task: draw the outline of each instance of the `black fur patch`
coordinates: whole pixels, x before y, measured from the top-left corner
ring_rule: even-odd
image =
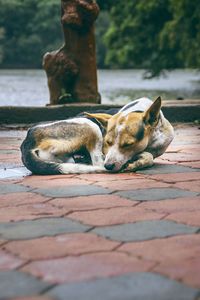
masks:
[[[134,103],[131,103],[122,109],[121,112],[123,112],[130,108],[131,107],[135,106],[139,101],[135,101]]]
[[[142,123],[139,127],[138,131],[136,135],[136,139],[139,141],[143,139],[144,135],[144,126]]]

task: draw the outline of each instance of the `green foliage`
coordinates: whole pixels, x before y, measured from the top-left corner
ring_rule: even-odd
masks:
[[[111,8],[111,26],[106,34],[106,43],[110,50],[106,58],[106,64],[113,67],[130,68],[141,68],[150,69],[151,66],[156,63],[162,64],[162,57],[158,56],[159,38],[159,33],[163,29],[165,24],[171,17],[168,7],[168,0],[142,0],[138,1],[136,0],[128,1],[125,6],[123,0],[119,0],[117,5]]]
[[[96,26],[97,50],[97,61],[99,67],[118,68],[142,68],[148,70],[150,76],[159,75],[161,71],[165,69],[184,68],[200,68],[200,0],[164,0],[97,0],[101,10]],[[36,68],[41,67],[42,57],[45,52],[56,49],[62,45],[63,41],[62,32],[60,22],[60,0],[0,0],[0,67],[13,67]]]
[[[3,47],[4,33],[4,29],[0,27],[0,65],[3,60]]]
[[[0,0],[0,25],[4,30],[3,56],[2,67],[41,67],[42,55],[48,50],[52,49],[61,42],[60,13],[60,5],[59,1],[55,0]]]
[[[110,8],[111,25],[105,35],[106,45],[108,49],[105,63],[108,67],[117,68],[143,68],[149,70],[149,75],[154,76],[159,75],[162,70],[166,69],[183,68],[187,67],[196,68],[200,67],[200,0],[139,0],[134,0],[126,1],[126,6],[123,0],[119,0]]]
[[[200,10],[200,2],[197,0],[190,1],[188,0],[170,0],[170,8],[172,15],[172,17],[170,21],[166,23],[164,28],[160,35],[160,49],[165,52],[169,51],[175,53],[174,57],[179,63],[180,67],[200,68]]]
[[[96,23],[96,51],[97,61],[97,65],[104,69],[105,66],[105,61],[107,50],[104,37],[110,25],[110,20],[109,15],[107,11],[102,11],[99,16]]]

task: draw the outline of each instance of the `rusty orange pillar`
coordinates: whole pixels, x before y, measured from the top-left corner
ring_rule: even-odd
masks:
[[[96,53],[95,46],[94,23],[99,13],[99,8],[95,1],[91,0],[61,0],[61,21],[63,29],[65,42],[63,47],[55,51],[46,53],[43,60],[43,65],[47,75],[50,94],[50,105],[73,102],[77,103],[82,102],[100,103],[100,96],[98,92],[97,81]]]

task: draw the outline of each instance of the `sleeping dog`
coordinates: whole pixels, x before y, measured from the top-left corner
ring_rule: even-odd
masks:
[[[161,110],[161,98],[159,97],[153,104],[150,99],[146,98],[137,99],[126,105],[114,115],[102,113],[98,113],[94,114],[86,113],[84,117],[80,117],[44,124],[40,124],[33,127],[28,131],[27,136],[21,146],[22,160],[24,164],[32,173],[45,175],[58,174],[83,173],[95,173],[109,171],[115,172],[124,171],[132,171],[148,167],[153,165],[153,159],[164,153],[174,136],[174,132],[172,126],[165,118]],[[106,156],[104,161],[103,152]]]
[[[169,122],[164,116],[161,110],[161,99],[159,96],[154,103],[149,98],[140,98],[124,106],[118,113],[113,116],[106,114],[87,114],[91,117],[96,118],[106,129],[106,134],[104,140],[104,144],[103,151],[105,155],[104,167],[108,170],[113,172],[126,171],[133,171],[147,167],[153,166],[153,159],[163,154],[173,139],[174,137],[174,132],[173,128]]]
[[[24,164],[32,173],[37,174],[45,175],[79,173],[96,173],[101,172],[106,169],[103,166],[103,156],[102,151],[103,137],[101,127],[97,125],[94,121],[84,117],[78,117],[76,118],[37,125],[29,129],[26,137],[21,146],[22,160]],[[81,157],[84,158],[84,163],[80,163]],[[79,163],[76,163],[78,159]]]

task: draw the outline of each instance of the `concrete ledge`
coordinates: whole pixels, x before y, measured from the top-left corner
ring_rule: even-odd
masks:
[[[60,120],[75,116],[81,112],[87,111],[88,112],[96,111],[101,109],[105,110],[113,108],[120,108],[120,105],[111,105],[84,103],[80,103],[78,104],[73,104],[53,106],[39,107],[26,107],[4,106],[0,107],[0,124],[30,124],[45,121]],[[169,121],[174,122],[194,122],[195,120],[199,120],[200,112],[200,100],[190,101],[182,100],[184,101],[164,101],[162,110]]]

